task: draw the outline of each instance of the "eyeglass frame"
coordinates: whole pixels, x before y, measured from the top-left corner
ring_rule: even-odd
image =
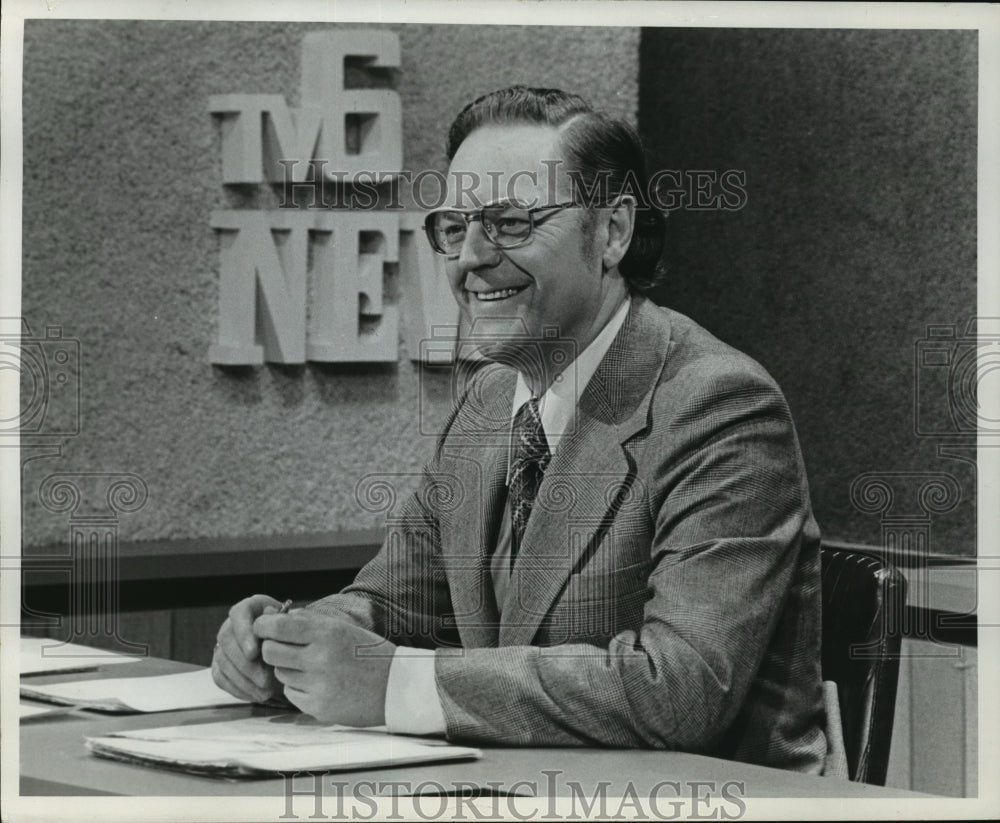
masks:
[[[510,201],[502,201],[474,209],[465,210],[457,209],[437,209],[429,213],[425,218],[423,227],[431,247],[435,253],[451,258],[459,257],[461,250],[461,245],[457,252],[444,251],[437,246],[434,237],[434,230],[431,223],[439,213],[461,214],[466,222],[466,231],[470,224],[478,220],[483,227],[483,234],[493,247],[503,250],[518,248],[528,243],[532,238],[535,227],[560,211],[581,205],[573,201],[526,209],[522,209],[528,216],[529,228],[525,237],[510,245],[500,245],[489,233],[483,220],[483,214],[486,210],[512,206],[520,208]],[[534,214],[545,211],[552,212],[539,219]]]

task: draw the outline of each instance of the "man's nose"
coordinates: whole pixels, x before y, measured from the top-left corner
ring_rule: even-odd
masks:
[[[486,267],[492,267],[499,264],[501,257],[500,250],[490,242],[480,220],[469,221],[466,231],[466,235],[458,256],[458,263],[463,273]]]

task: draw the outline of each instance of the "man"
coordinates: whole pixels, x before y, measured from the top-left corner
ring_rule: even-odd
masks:
[[[449,131],[449,205],[427,219],[429,240],[446,258],[447,276],[468,328],[490,365],[474,371],[416,491],[392,520],[385,545],[347,590],[289,614],[277,614],[278,601],[258,594],[234,606],[220,631],[212,670],[219,686],[250,700],[280,695],[319,719],[485,743],[675,748],[819,774],[827,752],[819,647],[820,615],[819,539],[792,420],[780,391],[763,369],[680,314],[655,306],[641,294],[654,283],[662,244],[662,216],[640,200],[647,179],[638,138],[629,126],[592,111],[580,97],[556,91],[516,87],[484,96],[464,109]]]

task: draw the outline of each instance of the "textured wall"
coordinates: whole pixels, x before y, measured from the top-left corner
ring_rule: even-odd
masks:
[[[671,276],[660,300],[688,314],[726,340],[756,356],[778,379],[789,398],[802,441],[820,524],[828,537],[876,544],[881,536],[879,515],[858,511],[850,502],[850,483],[863,472],[947,473],[959,483],[964,500],[951,512],[932,519],[931,550],[952,553],[975,552],[975,474],[972,465],[936,453],[944,438],[918,438],[914,432],[914,352],[928,324],[966,324],[976,311],[976,33],[971,31],[877,31],[644,29],[640,53],[640,125],[660,168],[746,170],[748,202],[741,211],[675,211],[670,215],[667,260]],[[893,514],[921,511],[912,498],[900,493]],[[945,419],[947,398],[942,390],[934,404]],[[913,493],[913,483],[896,479],[897,487]]]
[[[213,369],[206,354],[217,327],[218,241],[208,224],[211,209],[239,206],[241,194],[222,191],[218,132],[206,110],[209,94],[278,92],[297,105],[301,37],[324,25],[87,21],[27,22],[24,53],[24,228],[23,313],[36,336],[53,324],[81,342],[82,433],[62,440],[62,456],[33,460],[24,468],[24,541],[30,545],[64,541],[68,521],[41,508],[36,497],[41,480],[53,471],[134,472],[149,485],[149,502],[141,511],[123,517],[118,532],[123,539],[255,535],[377,526],[380,518],[360,510],[352,497],[355,484],[368,471],[417,471],[433,444],[418,434],[415,410],[420,403],[439,419],[447,409],[448,378],[434,374],[423,388],[409,360],[386,368],[268,366],[240,371]],[[637,29],[438,26],[393,26],[400,33],[402,64],[396,85],[404,111],[404,164],[408,169],[443,168],[443,133],[454,114],[471,97],[514,82],[553,85],[587,94],[597,105],[634,118],[637,110]]]

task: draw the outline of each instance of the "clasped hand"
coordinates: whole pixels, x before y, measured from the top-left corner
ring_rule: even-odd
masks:
[[[260,702],[282,694],[296,707],[319,720],[355,726],[383,725],[385,721],[384,710],[386,686],[395,645],[385,639],[342,618],[305,609],[278,615],[279,602],[264,595],[255,595],[234,606],[219,632],[212,669],[216,684],[237,697]]]

